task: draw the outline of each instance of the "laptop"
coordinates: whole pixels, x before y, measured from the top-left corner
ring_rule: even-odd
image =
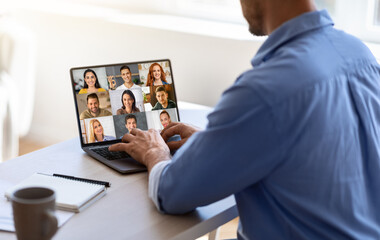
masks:
[[[156,60],[100,65],[95,66],[77,67],[70,69],[71,79],[81,146],[88,155],[117,171],[121,173],[130,173],[146,171],[145,166],[139,163],[125,152],[109,152],[108,147],[113,144],[121,142],[122,137],[133,128],[144,130],[153,129],[162,130],[169,122],[179,122],[179,115],[171,63],[169,59]]]

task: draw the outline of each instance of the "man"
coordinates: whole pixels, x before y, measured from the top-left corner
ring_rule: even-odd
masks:
[[[132,75],[129,67],[125,65],[120,68],[120,72],[121,76],[124,81],[124,84],[121,85],[116,88],[116,90],[126,90],[135,89],[140,89],[141,91],[141,87],[137,85],[132,82]]]
[[[153,110],[158,110],[163,109],[174,108],[176,107],[176,103],[168,98],[168,94],[164,86],[161,86],[156,88],[155,93],[157,101],[158,101],[152,109]]]
[[[169,149],[155,130],[144,132],[136,129],[123,137],[123,142],[113,146],[109,150],[123,150],[131,153],[132,157],[146,165],[149,172],[149,194],[160,211],[168,213],[183,213],[234,194],[241,222],[238,232],[238,239],[380,239],[380,218],[378,212],[380,204],[380,86],[380,67],[368,49],[357,39],[333,28],[333,22],[326,11],[316,11],[312,0],[241,0],[243,13],[249,24],[250,31],[257,35],[269,35],[251,62],[254,68],[242,74],[224,94],[212,113],[208,116],[209,124],[203,132],[183,124],[173,122],[161,133],[164,140],[176,133],[181,135],[181,141],[168,143],[170,148],[180,148],[170,161]]]
[[[99,106],[99,101],[98,97],[96,93],[92,93],[87,96],[87,107],[88,109],[84,111],[80,114],[80,119],[82,120],[88,118],[100,117],[105,116],[111,116],[112,114],[112,113],[105,109],[101,109]]]
[[[136,116],[132,114],[128,114],[125,118],[125,126],[128,130],[128,133],[130,133],[132,129],[137,127],[137,121]]]

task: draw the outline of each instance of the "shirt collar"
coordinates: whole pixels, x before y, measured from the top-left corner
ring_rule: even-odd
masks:
[[[311,30],[334,25],[333,21],[326,10],[320,10],[322,11],[317,11],[305,13],[286,22],[270,34],[266,41],[264,42],[251,62],[253,66],[258,66],[261,62],[265,62],[277,48],[285,42],[296,36]]]

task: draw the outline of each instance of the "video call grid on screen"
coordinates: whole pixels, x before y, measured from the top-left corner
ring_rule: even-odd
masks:
[[[133,128],[138,128],[142,130],[154,129],[162,130],[169,122],[179,122],[179,116],[170,60],[166,59],[162,60],[149,61],[74,68],[70,69],[79,127],[82,138],[82,144],[94,144],[102,142],[111,142],[120,139]]]

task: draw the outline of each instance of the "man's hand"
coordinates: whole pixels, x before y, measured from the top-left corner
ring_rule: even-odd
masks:
[[[110,151],[124,151],[131,155],[135,160],[145,165],[150,173],[150,171],[154,165],[161,161],[171,159],[170,154],[169,148],[163,140],[158,131],[151,129],[147,131],[143,131],[139,129],[135,128],[131,130],[130,134],[125,134],[122,139],[122,143],[118,143],[111,146],[109,148]]]
[[[187,124],[175,122],[173,122],[168,125],[161,133],[161,135],[164,140],[167,144],[171,151],[172,150],[176,150],[182,146],[188,139],[190,136],[196,132],[201,130],[202,129],[196,128]],[[175,141],[167,142],[170,137],[171,137],[178,134],[179,136],[180,134],[181,140],[179,141]]]
[[[107,79],[108,80],[110,89],[115,89],[116,82],[114,78],[114,76],[108,76]]]

